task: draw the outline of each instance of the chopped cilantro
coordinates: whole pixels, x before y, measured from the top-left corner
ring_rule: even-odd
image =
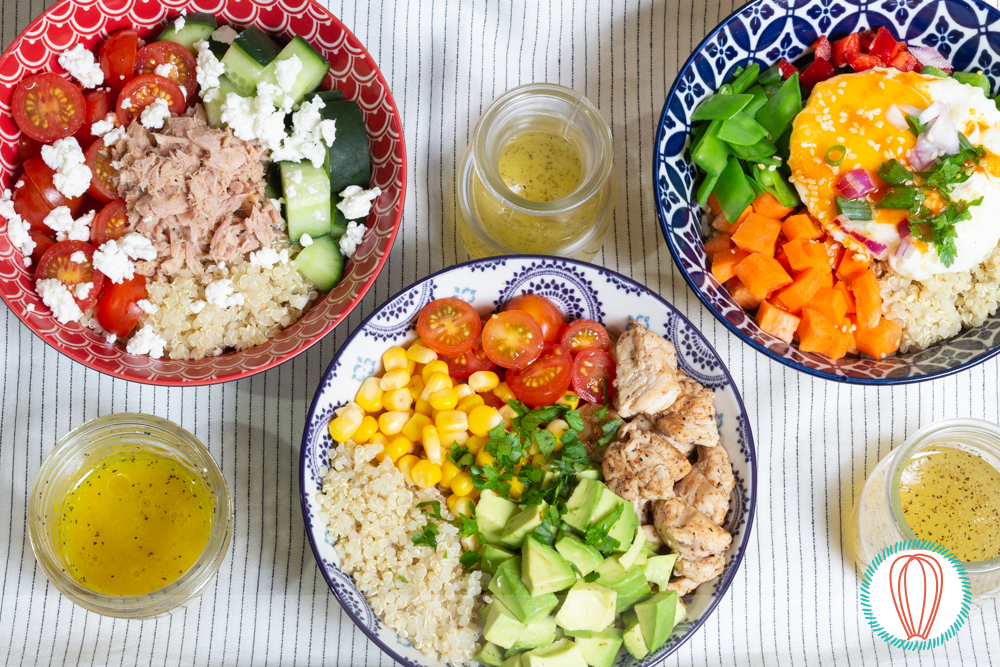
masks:
[[[466,570],[472,569],[480,564],[482,560],[481,554],[476,549],[464,552],[458,561],[460,562]]]
[[[600,578],[600,574],[595,571],[584,576],[583,578],[586,583],[591,583],[596,581]]]
[[[554,545],[561,520],[561,513],[560,508],[550,505],[545,510],[543,514],[543,522],[533,532],[534,537],[543,543],[550,546]]]
[[[596,548],[603,553],[610,553],[615,549],[620,546],[620,542],[616,539],[609,536],[609,532],[616,522],[622,515],[624,508],[624,504],[620,502],[615,509],[600,520],[589,527],[586,532],[585,537],[585,543]]]
[[[426,501],[424,502],[418,503],[416,507],[421,510],[423,514],[439,520],[444,520],[440,511],[440,501]]]
[[[551,458],[556,446],[557,442],[555,435],[549,431],[540,429],[535,431],[532,435],[533,440],[538,447],[541,454],[547,458]]]
[[[429,546],[432,550],[436,550],[437,545],[436,540],[439,531],[436,524],[428,522],[421,530],[411,536],[412,544],[419,546]]]
[[[404,583],[409,583],[407,579],[401,575],[398,575],[398,579]]]
[[[922,133],[926,126],[926,124],[919,121],[917,117],[910,115],[906,115],[905,119],[910,128],[911,132],[916,136],[918,136]]]
[[[461,468],[471,465],[475,459],[473,454],[466,447],[453,442],[450,453],[446,456],[456,467]]]
[[[623,422],[619,417],[606,423],[602,427],[602,431],[603,435],[599,438],[598,442],[601,447],[607,446],[616,436],[619,429]]]

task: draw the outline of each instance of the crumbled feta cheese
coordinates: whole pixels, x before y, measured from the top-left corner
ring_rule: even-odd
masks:
[[[90,241],[90,226],[95,214],[94,210],[74,220],[67,206],[59,206],[48,213],[42,222],[55,232],[57,241],[73,240],[84,241]]]
[[[28,231],[30,226],[15,210],[11,200],[11,191],[7,188],[0,197],[0,214],[7,222],[7,232],[10,243],[22,253],[24,265],[29,267],[31,262],[30,257],[36,246]]]
[[[129,258],[149,261],[157,258],[157,254],[156,250],[149,239],[141,234],[136,232],[131,232],[118,241],[121,249]]]
[[[166,341],[156,333],[151,325],[146,324],[137,331],[127,343],[126,347],[127,353],[138,355],[147,354],[153,358],[159,358],[163,356]]]
[[[117,339],[117,335],[109,332],[104,335],[105,341],[109,344],[113,344],[115,343]]]
[[[64,324],[73,321],[78,321],[84,315],[74,299],[72,294],[63,282],[57,279],[43,279],[36,282],[35,288],[44,303],[51,311],[56,320]]]
[[[317,193],[317,189],[313,186],[311,185],[307,185],[307,192],[310,194],[315,194]]]
[[[103,119],[97,121],[91,125],[91,133],[96,137],[102,137],[116,128],[116,118],[115,114],[109,114]]]
[[[274,250],[273,248],[267,247],[257,251],[250,253],[250,264],[268,270],[272,269],[274,265],[279,263],[286,264],[289,260],[288,248],[284,249],[280,252]]]
[[[127,255],[116,241],[108,241],[99,248],[93,255],[93,267],[102,272],[113,283],[118,284],[134,276],[134,266]]]
[[[142,311],[148,314],[155,314],[160,308],[146,299],[142,299],[135,303]]]
[[[370,211],[373,201],[381,194],[381,190],[377,187],[367,190],[362,189],[360,186],[352,185],[340,193],[341,201],[337,203],[337,208],[343,213],[346,219],[351,220],[366,218]]]
[[[174,20],[174,25],[175,31],[179,32],[184,29],[186,24],[186,20],[183,15]]]
[[[23,187],[24,183],[24,179],[22,178],[17,181],[14,187],[17,189]]]
[[[309,301],[309,297],[306,295],[300,295],[296,294],[291,296],[289,300],[289,305],[293,308],[300,310],[304,310]]]
[[[228,124],[238,138],[248,141],[257,138],[264,148],[272,151],[278,148],[285,139],[284,120],[284,111],[275,108],[271,89],[276,86],[262,82],[258,86],[258,96],[251,98],[243,98],[234,93],[229,93],[221,106],[221,120]]]
[[[293,55],[289,58],[284,60],[279,60],[275,65],[275,76],[277,84],[285,93],[290,92],[294,85],[296,78],[303,68],[303,64],[297,55]]]
[[[295,198],[297,195],[297,191],[294,185],[290,184],[285,187],[285,193],[288,198]]]
[[[346,231],[343,236],[339,239],[339,247],[345,259],[349,259],[354,255],[364,236],[366,230],[365,226],[355,221],[349,221]]]
[[[231,27],[227,25],[223,25],[216,29],[211,36],[215,41],[230,45],[239,34]]]
[[[234,293],[232,280],[227,278],[216,280],[205,287],[205,301],[218,307],[224,309],[233,306],[240,306],[244,304],[244,295],[239,293]]]
[[[81,196],[89,188],[91,180],[91,173],[85,162],[85,157],[77,141],[73,136],[58,140],[49,146],[42,146],[41,153],[44,162],[56,172],[53,177],[53,183],[57,190],[70,199]]]
[[[105,146],[112,146],[116,144],[127,137],[127,130],[123,127],[116,127],[104,135],[103,138]],[[116,169],[120,167],[114,165],[121,163],[118,161],[112,161],[112,167]]]
[[[167,102],[162,98],[157,98],[150,104],[143,109],[140,116],[141,124],[148,129],[163,129],[164,121],[169,118],[171,114]]]
[[[334,119],[325,119],[318,124],[320,135],[324,143],[328,146],[332,146],[336,137],[336,124]]]
[[[292,115],[293,127],[292,135],[286,137],[279,148],[271,148],[271,158],[275,161],[287,161],[300,162],[304,160],[310,160],[316,168],[321,168],[325,159],[327,151],[323,141],[323,131],[320,126],[323,120],[320,111],[325,105],[324,101],[317,97],[302,103],[297,111]]]
[[[83,88],[87,89],[99,87],[104,82],[104,75],[92,52],[85,48],[82,43],[78,43],[74,47],[63,52],[58,58],[58,62],[68,73],[79,81]]]
[[[299,242],[303,248],[307,247],[313,244],[313,240],[309,234],[303,233],[300,238]]]
[[[30,303],[26,306],[26,312],[30,313],[35,312],[35,308],[34,304]]]
[[[169,79],[174,80],[177,75],[178,69],[176,65],[172,63],[163,63],[158,65],[154,70],[154,74]]]
[[[120,104],[120,108],[126,110],[131,108],[132,104],[131,99],[129,98],[124,98]]]
[[[196,76],[197,82],[201,87],[203,100],[211,101],[205,97],[210,91],[215,90],[215,96],[218,96],[219,77],[224,74],[225,68],[211,50],[208,41],[200,40],[194,44],[197,54]]]
[[[70,261],[76,263],[81,264],[86,262],[87,258],[86,254],[81,251],[77,251],[70,255]]]
[[[319,220],[323,220],[324,216],[322,212],[318,210],[314,210],[313,215],[314,219]]]
[[[302,180],[302,173],[300,169],[292,171],[288,172],[288,177],[291,182],[297,184],[301,184]]]
[[[79,283],[75,286],[74,293],[76,299],[82,301],[87,299],[93,287],[93,282],[86,282],[84,283]]]
[[[197,300],[190,304],[190,312],[196,315],[200,313],[207,305],[206,301],[202,300]]]

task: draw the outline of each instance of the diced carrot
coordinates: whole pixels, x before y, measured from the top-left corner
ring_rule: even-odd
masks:
[[[814,240],[821,238],[824,233],[812,218],[806,213],[803,213],[790,216],[782,222],[782,232],[789,241],[799,238]]]
[[[825,286],[830,274],[829,270],[816,267],[812,267],[807,270],[799,273],[790,285],[780,290],[777,295],[778,300],[792,313],[799,313],[815,295],[819,289]]]
[[[882,316],[875,327],[867,328],[859,325],[855,334],[857,349],[877,360],[881,360],[897,351],[900,343],[902,330],[900,326]]]
[[[712,225],[716,230],[724,233],[733,234],[746,219],[748,215],[752,212],[752,206],[747,206],[738,218],[735,223],[730,223],[721,212],[714,217]]]
[[[789,264],[794,271],[803,271],[812,267],[829,269],[827,250],[824,244],[802,238],[798,238],[783,244],[782,249],[787,256]]]
[[[761,303],[761,299],[753,295],[746,287],[739,278],[735,276],[726,282],[726,286],[733,298],[741,307],[747,310],[751,310],[758,307]]]
[[[761,215],[781,221],[794,210],[794,207],[787,207],[782,205],[773,195],[768,192],[764,192],[755,199],[752,205],[755,212]]]
[[[848,314],[852,314],[856,312],[855,299],[847,283],[843,281],[837,281],[834,285],[834,289],[840,290],[845,299]]]
[[[847,303],[842,292],[834,288],[826,287],[822,287],[817,291],[815,295],[808,304],[810,308],[814,308],[824,314],[833,322],[839,322],[843,320],[847,313]]]
[[[787,256],[783,248],[779,248],[775,254],[775,258],[786,272],[790,274],[792,273],[792,269]]]
[[[764,331],[782,340],[787,343],[791,343],[796,330],[799,325],[800,318],[766,301],[761,301],[755,320],[759,327]]]
[[[744,259],[736,265],[735,272],[751,294],[764,300],[774,291],[791,283],[793,279],[774,258],[763,253],[753,253]]]
[[[763,253],[773,257],[776,247],[777,239],[781,229],[781,223],[777,220],[752,212],[732,235],[732,242],[741,249],[750,253]]]
[[[836,270],[845,252],[844,246],[827,236],[823,241],[826,246],[828,256],[831,270]]]
[[[838,323],[831,320],[825,315],[811,306],[802,311],[801,321],[797,330],[799,338],[799,349],[804,352],[814,352],[832,359],[838,359],[846,356],[850,338],[847,332],[848,325],[846,319]]]
[[[848,345],[848,354],[858,356],[860,354],[856,344],[857,321],[856,316],[852,314],[848,314],[845,319],[847,326],[847,333],[850,337],[850,341]]]
[[[721,211],[721,206],[717,198],[714,194],[710,194],[708,200],[708,204],[710,212],[714,215],[718,215]]]
[[[748,253],[735,248],[728,251],[719,253],[713,256],[712,261],[712,273],[720,283],[724,283],[736,275],[735,268],[738,264],[748,257]]]
[[[861,253],[853,252],[845,252],[836,270],[837,278],[842,281],[849,282],[860,276],[864,271],[868,269],[870,262],[867,256]]]
[[[729,234],[722,233],[717,235],[705,242],[705,247],[706,255],[710,258],[719,253],[731,249],[730,236]]]
[[[871,329],[876,327],[881,316],[882,302],[878,283],[873,270],[870,268],[852,281],[850,285],[856,301],[856,310],[859,328]]]

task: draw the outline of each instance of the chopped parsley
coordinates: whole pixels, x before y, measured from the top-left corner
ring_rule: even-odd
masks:
[[[482,560],[481,554],[475,550],[469,550],[462,554],[459,561],[466,570],[470,570],[479,565]]]
[[[620,542],[616,539],[609,536],[610,530],[621,516],[624,510],[624,503],[619,503],[615,509],[587,529],[584,540],[587,545],[593,546],[603,553],[607,554],[610,553],[620,546]]]
[[[591,583],[596,581],[600,578],[600,574],[595,571],[584,576],[583,579],[586,583]]]
[[[398,575],[398,579],[404,583],[409,583],[407,579],[403,576],[402,575]]]
[[[439,530],[436,524],[428,522],[422,529],[412,535],[411,539],[414,545],[421,546],[427,546],[436,551],[437,545],[436,539],[439,533]]]

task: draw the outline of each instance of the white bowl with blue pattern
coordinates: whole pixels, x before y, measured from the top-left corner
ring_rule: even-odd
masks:
[[[415,323],[421,308],[435,298],[454,297],[470,302],[484,318],[514,296],[525,293],[541,294],[553,300],[569,319],[588,318],[602,323],[611,333],[622,334],[633,319],[675,343],[679,367],[714,392],[722,445],[732,461],[736,484],[725,526],[734,536],[722,574],[687,598],[689,617],[679,625],[666,645],[640,662],[622,651],[615,667],[655,666],[693,635],[718,605],[736,574],[748,546],[756,501],[756,460],[749,421],[741,397],[721,359],[698,330],[683,315],[661,297],[628,278],[592,264],[567,259],[537,256],[512,256],[479,260],[457,265],[427,277],[395,296],[372,314],[343,345],[325,373],[309,411],[301,448],[300,483],[302,507],[307,534],[318,565],[332,592],[357,626],[388,655],[402,665],[436,667],[441,664],[429,660],[388,628],[376,617],[348,574],[342,572],[330,537],[318,517],[319,506],[315,499],[321,488],[320,469],[328,464],[328,451],[334,444],[326,426],[335,409],[353,399],[364,377],[381,370],[381,354],[391,346],[404,345],[417,338]]]
[[[858,384],[904,384],[950,375],[980,363],[1000,353],[1000,313],[979,326],[924,350],[880,360],[847,357],[836,361],[802,351],[761,330],[710,273],[700,233],[699,210],[692,191],[702,175],[689,160],[690,115],[701,101],[730,79],[737,66],[756,61],[764,69],[783,57],[790,61],[811,59],[810,46],[821,33],[835,39],[859,30],[884,26],[898,39],[939,49],[957,71],[985,71],[997,93],[1000,87],[1000,12],[976,0],[755,0],[732,14],[705,38],[682,67],[665,102],[657,130],[654,162],[657,208],[662,230],[676,265],[696,295],[723,325],[754,349],[783,364],[818,377]]]

